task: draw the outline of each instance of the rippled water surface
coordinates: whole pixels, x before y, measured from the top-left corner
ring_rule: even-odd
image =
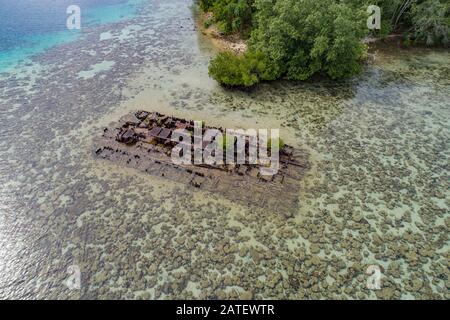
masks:
[[[220,88],[207,76],[207,65],[214,52],[211,44],[196,28],[196,10],[190,0],[150,0],[140,6],[136,17],[112,23],[85,27],[79,40],[54,47],[33,57],[33,64],[23,64],[0,77],[0,298],[112,298],[117,299],[140,298],[160,299],[177,298],[450,298],[449,246],[450,56],[448,51],[417,49],[411,50],[372,48],[374,57],[364,74],[345,83],[318,81],[307,83],[280,82],[262,85],[251,91],[228,91]],[[218,195],[192,190],[186,186],[94,159],[91,154],[92,140],[108,123],[134,109],[153,110],[182,117],[205,120],[209,124],[230,127],[280,128],[284,141],[308,152],[312,166],[299,194],[300,206],[296,215],[288,219],[281,213],[231,202]],[[371,265],[381,266],[382,290],[367,290],[367,268]],[[77,266],[81,274],[81,289],[69,290],[65,281],[72,275],[69,266]]]

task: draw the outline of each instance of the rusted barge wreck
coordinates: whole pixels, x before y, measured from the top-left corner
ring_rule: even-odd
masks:
[[[94,156],[111,161],[119,165],[131,167],[152,175],[167,178],[206,191],[215,192],[228,199],[276,211],[290,217],[298,207],[300,184],[303,177],[309,168],[308,158],[307,154],[287,145],[282,146],[279,152],[279,169],[276,174],[269,176],[261,174],[260,165],[250,164],[228,164],[214,165],[174,164],[171,157],[171,153],[176,143],[172,139],[172,135],[176,129],[183,129],[194,132],[194,122],[173,117],[166,116],[156,112],[137,111],[123,117],[117,122],[104,129],[102,134],[94,139]],[[225,129],[204,126],[202,130],[215,129],[225,133]]]

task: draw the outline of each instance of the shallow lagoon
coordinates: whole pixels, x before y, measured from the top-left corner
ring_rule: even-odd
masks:
[[[207,75],[208,60],[215,53],[211,43],[196,30],[195,11],[190,0],[155,1],[142,7],[137,18],[85,28],[80,40],[56,47],[33,58],[33,65],[22,65],[0,78],[2,126],[0,130],[0,297],[5,298],[237,298],[449,298],[449,205],[450,55],[449,51],[373,49],[374,61],[360,77],[341,84],[327,82],[264,84],[252,91],[227,91],[217,86]],[[229,127],[280,128],[283,139],[309,153],[312,165],[299,196],[301,205],[296,216],[288,220],[280,213],[234,203],[215,194],[199,193],[182,185],[92,159],[91,140],[103,126],[131,110],[143,108]],[[382,266],[382,290],[372,291],[366,288],[366,269],[371,265]],[[71,264],[79,266],[81,273],[81,290],[69,290],[65,284]],[[79,78],[78,74],[106,61],[115,62],[91,77]]]
[[[0,32],[0,72],[10,70],[20,63],[28,60],[31,55],[40,53],[56,45],[77,40],[81,33],[77,30],[67,30],[66,23],[67,16],[66,9],[73,4],[70,0],[49,1],[45,0],[31,2],[27,0],[4,0],[1,5],[0,18],[2,25]],[[136,9],[143,0],[79,0],[77,4],[81,9],[82,23],[83,27],[116,22],[134,17],[136,13]]]

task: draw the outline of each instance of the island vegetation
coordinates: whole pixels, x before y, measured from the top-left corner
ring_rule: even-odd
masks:
[[[346,78],[360,73],[363,67],[363,62],[367,56],[367,46],[363,40],[370,35],[381,39],[391,34],[401,35],[404,45],[448,46],[450,25],[450,1],[444,0],[200,0],[200,6],[206,12],[212,13],[211,18],[205,22],[206,26],[214,23],[223,34],[237,34],[248,41],[248,49],[242,55],[231,52],[221,52],[210,62],[209,75],[225,86],[250,87],[260,82],[279,79],[298,80],[306,80],[316,75],[325,76],[334,79]],[[369,5],[377,5],[381,8],[382,20],[381,30],[369,30],[366,23],[369,16],[367,9]]]

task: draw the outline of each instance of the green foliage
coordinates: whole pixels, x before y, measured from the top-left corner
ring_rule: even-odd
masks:
[[[362,10],[355,10],[344,4],[337,1],[323,0],[256,0],[255,5],[257,9],[254,32],[252,33],[251,44],[252,49],[265,55],[272,65],[271,69],[278,71],[277,78],[284,77],[293,80],[305,80],[317,73],[324,73],[334,79],[350,76],[358,73],[361,69],[360,60],[365,56],[365,46],[360,42],[366,33],[365,14]]]
[[[229,150],[227,149],[234,150],[234,148],[235,138],[232,136],[228,136],[224,134],[225,135],[221,135],[217,136],[217,145],[224,151]]]
[[[375,4],[381,7],[382,11],[382,28],[380,35],[385,36],[392,32],[403,32],[407,43],[411,42],[412,37],[415,43],[422,43],[428,45],[448,45],[449,41],[450,19],[449,15],[450,7],[450,2],[447,0],[370,0],[371,4]],[[367,0],[345,0],[353,4],[358,3],[365,5],[368,4]]]
[[[217,3],[217,0],[201,0],[199,1],[200,7],[201,9],[205,11],[209,11],[213,6],[216,1]]]
[[[276,72],[271,67],[270,61],[262,54],[250,51],[243,56],[237,56],[229,52],[220,53],[216,58],[211,61],[209,68],[209,75],[222,85],[231,87],[235,86],[240,87],[250,87],[256,84],[261,80],[272,80],[276,79]]]
[[[212,19],[208,19],[204,21],[204,28],[206,28],[206,29],[210,27],[213,23],[213,20]]]
[[[318,73],[323,73],[334,79],[346,77],[356,74],[361,70],[360,60],[365,56],[365,46],[360,42],[366,31],[363,11],[354,9],[349,6],[337,1],[321,0],[255,0],[255,27],[252,33],[249,52],[242,56],[235,56],[230,53],[223,53],[217,56],[211,63],[208,73],[221,84],[227,86],[253,86],[261,80],[275,80],[283,77],[292,80],[306,80]]]
[[[209,68],[209,75],[221,84],[225,86],[234,86],[249,87],[255,85],[259,80],[257,74],[253,72],[252,67],[245,57],[241,56],[237,56],[232,53],[226,52],[224,53],[220,53],[216,58],[211,61]]]

